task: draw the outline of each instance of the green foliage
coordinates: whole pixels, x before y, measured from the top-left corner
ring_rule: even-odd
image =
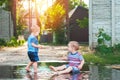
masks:
[[[120,42],[119,44],[115,44],[113,48],[114,48],[114,51],[118,52],[120,52]],[[120,54],[120,53],[119,53],[119,54]]]
[[[27,27],[26,25],[26,21],[24,17],[25,17],[25,13],[26,13],[25,9],[21,6],[23,6],[23,3],[19,1],[18,0],[18,4],[16,8],[16,31],[17,29],[16,33],[17,31],[17,36],[22,35]]]
[[[23,35],[25,30],[27,27],[27,26],[22,25],[24,24],[20,24],[16,26],[17,32],[17,36],[22,35]]]
[[[6,1],[7,0],[0,0],[0,6],[2,6]]]
[[[55,38],[56,44],[65,44],[66,43],[65,36],[65,31],[62,29],[60,29],[56,31],[55,34]]]
[[[13,37],[9,40],[11,41],[7,41],[7,46],[12,47],[10,46],[15,47],[19,45],[16,38],[14,37]]]
[[[59,29],[63,23],[65,17],[65,13],[66,13],[64,8],[61,4],[57,3],[52,6],[53,7],[48,8],[48,9],[45,13],[45,17],[46,15],[45,20],[45,27],[48,29],[49,28],[53,30],[54,31]]]
[[[111,39],[111,37],[105,33],[103,28],[100,28],[98,33],[97,36],[98,40],[96,41],[98,41],[98,45],[106,45],[105,42],[106,41],[110,41]]]
[[[100,28],[98,33],[97,36],[98,39],[97,40],[98,44],[96,48],[97,51],[103,54],[112,53],[113,53],[113,47],[107,45],[106,42],[109,42],[111,39],[111,37],[105,33],[103,28]]]
[[[85,59],[85,61],[89,64],[93,63],[92,64],[106,65],[116,64],[120,64],[120,57],[119,59],[120,54],[116,55],[110,54],[103,55],[100,53],[96,53],[92,54],[87,54],[83,55]]]
[[[2,8],[5,10],[10,11],[12,3],[12,1],[10,0],[0,0],[0,6],[2,6],[3,4],[6,5]]]
[[[106,45],[99,45],[101,46],[97,46],[96,50],[102,54],[108,54],[113,53],[113,47],[109,47]]]
[[[6,41],[4,39],[0,39],[0,46],[6,46]]]
[[[64,32],[63,28],[65,28],[63,26],[66,13],[64,6],[58,2],[57,2],[53,4],[54,5],[47,9],[47,10],[44,15],[45,15],[44,21],[45,23],[45,28],[47,29],[51,29],[53,33],[53,43],[57,44],[58,43],[59,44],[64,42]]]
[[[25,40],[18,40],[14,37],[12,37],[9,41],[3,40],[5,39],[0,39],[0,46],[6,46],[11,47],[15,47],[23,45],[25,42]]]
[[[80,27],[81,28],[89,27],[88,26],[88,17],[87,19],[86,17],[82,20],[77,19],[76,21],[77,23]]]
[[[86,5],[84,1],[80,4],[80,0],[69,0],[69,6],[70,10],[71,10],[80,5],[83,7],[86,8],[88,8],[87,3]]]
[[[104,60],[98,56],[97,56],[94,54],[85,54],[84,56],[83,54],[85,61],[89,64],[104,64]]]

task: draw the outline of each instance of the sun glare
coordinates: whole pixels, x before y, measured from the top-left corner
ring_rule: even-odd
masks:
[[[23,7],[25,10],[29,9],[29,4],[28,0],[25,0],[23,3]]]
[[[52,6],[52,4],[53,4],[55,0],[36,0],[37,4],[37,8],[39,13],[42,14],[48,9],[48,7]]]
[[[37,9],[39,13],[39,14],[43,14],[48,8],[49,7],[53,5],[51,4],[53,4],[55,0],[36,0],[36,5],[34,1],[33,3],[32,0],[30,0],[30,7],[29,4],[29,0],[24,0],[23,5],[23,6],[25,10],[29,10],[29,7],[30,9],[31,7],[34,12],[35,10],[33,10],[34,8],[35,9],[35,4]]]

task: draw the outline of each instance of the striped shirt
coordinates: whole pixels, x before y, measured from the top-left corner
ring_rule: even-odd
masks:
[[[83,56],[79,53],[77,51],[76,53],[72,54],[74,53],[69,53],[68,56],[69,66],[73,66],[78,67],[81,63],[82,60],[84,60]]]

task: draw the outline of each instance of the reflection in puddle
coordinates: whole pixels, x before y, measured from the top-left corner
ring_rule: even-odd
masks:
[[[50,80],[89,80],[89,75],[86,73],[79,73],[77,74],[66,74],[57,76],[55,75],[50,78]]]
[[[84,66],[83,71],[82,69],[81,73],[75,74],[71,74],[73,73],[69,74],[57,75],[53,75],[51,70],[47,67],[51,65],[58,66],[63,64],[65,63],[61,63],[55,62],[56,63],[49,62],[51,63],[46,62],[46,63],[44,62],[42,63],[40,63],[38,69],[38,74],[34,74],[33,72],[27,73],[26,73],[25,69],[24,69],[26,65],[16,66],[1,65],[0,68],[0,80],[120,80],[120,70],[113,69],[104,67],[91,65],[88,68],[88,65]],[[31,70],[33,71],[32,68]]]
[[[39,75],[35,74],[26,73],[25,79],[28,80],[38,80],[38,76]]]

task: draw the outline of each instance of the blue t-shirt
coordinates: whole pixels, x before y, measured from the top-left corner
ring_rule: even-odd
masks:
[[[74,53],[69,53],[68,56],[69,66],[73,66],[78,67],[81,63],[82,60],[84,60],[83,56],[79,53],[77,51],[76,53],[72,54]]]
[[[38,48],[32,46],[32,43],[36,44],[37,45],[38,45],[38,41],[36,37],[32,35],[31,34],[28,38],[28,51],[34,52],[38,52]]]

